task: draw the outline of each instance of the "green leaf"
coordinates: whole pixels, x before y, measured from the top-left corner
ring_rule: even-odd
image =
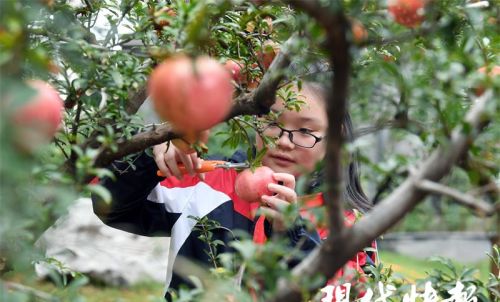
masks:
[[[124,81],[122,75],[117,71],[113,70],[112,72],[111,70],[111,76],[117,87],[122,88],[124,83]]]
[[[93,171],[96,176],[100,178],[108,177],[113,179],[115,178],[113,172],[111,172],[111,170],[103,168],[97,168],[99,169],[94,169],[94,171]]]
[[[110,193],[106,188],[101,185],[97,184],[92,184],[94,185],[87,185],[86,188],[89,192],[96,194],[100,199],[106,203],[111,203],[112,197]]]
[[[213,240],[212,243],[214,246],[218,246],[219,245],[224,246],[225,244],[223,241],[219,240]]]
[[[242,255],[243,259],[252,259],[257,251],[257,247],[253,241],[249,240],[244,240],[246,241],[238,241],[232,242],[229,244]]]
[[[268,149],[265,147],[258,151],[255,157],[251,162],[251,168],[255,168],[262,165],[261,164],[261,163],[264,156],[267,152]]]
[[[73,86],[75,90],[83,90],[87,89],[88,85],[88,83],[87,79],[81,78],[73,81]]]

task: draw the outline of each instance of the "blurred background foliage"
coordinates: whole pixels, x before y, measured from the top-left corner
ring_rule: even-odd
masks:
[[[294,33],[303,34],[289,50],[297,66],[307,66],[324,58],[325,33],[315,21],[285,4],[254,4],[244,1],[83,0],[2,0],[0,4],[0,146],[0,191],[1,195],[0,236],[1,271],[32,273],[32,263],[45,258],[33,245],[39,235],[67,210],[75,198],[94,192],[108,199],[110,195],[99,185],[86,183],[88,177],[109,175],[109,170],[93,165],[96,155],[106,149],[116,150],[118,141],[128,139],[135,133],[151,129],[151,124],[127,109],[131,95],[141,90],[154,66],[174,53],[182,51],[193,55],[208,54],[224,62],[230,58],[242,62],[250,82],[258,82],[267,68],[259,61],[258,54],[269,40],[280,44]],[[476,195],[490,202],[496,202],[499,196],[487,190],[487,186],[499,182],[500,144],[499,77],[489,77],[477,71],[481,66],[500,66],[499,1],[485,1],[490,5],[482,8],[467,6],[475,1],[454,0],[432,1],[420,29],[411,30],[395,23],[387,14],[385,1],[340,0],[348,17],[362,23],[368,34],[368,40],[357,41],[352,33],[347,33],[352,42],[351,56],[353,60],[349,106],[359,138],[345,149],[360,154],[364,186],[373,200],[380,201],[402,182],[411,167],[439,145],[446,145],[452,129],[461,123],[463,115],[470,108],[477,86],[492,90],[495,100],[488,106],[493,120],[480,135],[465,158],[442,183]],[[56,88],[64,101],[64,123],[50,144],[39,146],[30,153],[16,147],[11,115],[34,94],[25,81],[34,78],[44,80]],[[400,231],[463,230],[497,231],[496,220],[479,217],[441,196],[430,196],[392,230]],[[230,154],[239,148],[249,148],[243,134],[252,128],[230,121],[213,130],[208,151],[213,154]],[[306,71],[285,71],[291,80],[304,76]],[[252,90],[248,83],[237,87],[238,94]],[[14,293],[10,301],[26,301],[24,296]]]

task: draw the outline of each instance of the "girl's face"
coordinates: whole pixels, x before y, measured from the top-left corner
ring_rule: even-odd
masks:
[[[284,109],[283,101],[279,100],[271,107],[272,111],[281,112],[277,121],[279,126],[287,130],[301,130],[292,133],[295,143],[301,143],[300,139],[304,138],[303,133],[310,133],[318,137],[325,137],[328,123],[325,102],[321,96],[305,85],[299,93],[305,103],[301,107],[299,112]],[[289,136],[289,132],[284,131],[279,139],[277,139],[275,148],[269,149],[262,160],[262,164],[269,167],[275,172],[288,173],[297,177],[303,174],[312,172],[314,170],[316,163],[324,158],[326,147],[324,138],[318,142],[311,148],[306,148],[298,146],[291,141]],[[265,130],[263,134],[271,136],[275,135],[279,135],[280,129],[274,126],[274,130]],[[263,149],[263,142],[257,134],[256,145],[258,150]]]

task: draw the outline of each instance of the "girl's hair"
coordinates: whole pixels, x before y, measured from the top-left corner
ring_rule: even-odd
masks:
[[[345,198],[350,205],[363,212],[367,211],[373,207],[373,205],[364,192],[361,186],[359,168],[358,152],[354,152],[350,154],[350,161],[348,165],[346,170],[345,175],[346,186],[344,192]],[[352,123],[350,115],[346,112],[343,122],[343,131],[344,137],[347,142],[354,142],[354,136]]]
[[[350,163],[344,168],[345,183],[344,198],[350,207],[354,208],[362,212],[365,212],[372,208],[373,205],[364,192],[361,186],[358,161],[358,152],[349,154]],[[306,190],[306,193],[311,193],[323,187],[325,175],[323,166],[313,173],[313,175]],[[302,81],[302,86],[315,94],[326,103],[327,97],[327,91],[324,86],[316,82],[306,81]],[[342,133],[346,142],[350,142],[354,141],[354,136],[353,127],[350,115],[346,112],[342,125]]]

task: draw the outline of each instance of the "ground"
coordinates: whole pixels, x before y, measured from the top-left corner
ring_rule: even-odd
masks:
[[[163,284],[155,282],[145,282],[129,288],[106,287],[94,285],[87,285],[82,287],[79,293],[85,297],[85,302],[153,302],[162,301]],[[402,275],[411,283],[416,279],[425,277],[427,272],[435,268],[443,268],[441,264],[425,260],[421,260],[389,252],[381,252],[380,257],[385,267],[391,266],[394,271]],[[59,290],[51,283],[45,281],[35,283],[34,287],[39,290],[49,293],[56,296],[62,297],[63,291]],[[488,280],[489,264],[486,260],[475,264],[468,264],[467,267],[478,268],[480,272],[477,277],[484,281]],[[7,275],[7,279],[12,281],[25,283],[23,277],[18,275],[12,276]],[[458,267],[463,266],[458,263],[453,263]]]

